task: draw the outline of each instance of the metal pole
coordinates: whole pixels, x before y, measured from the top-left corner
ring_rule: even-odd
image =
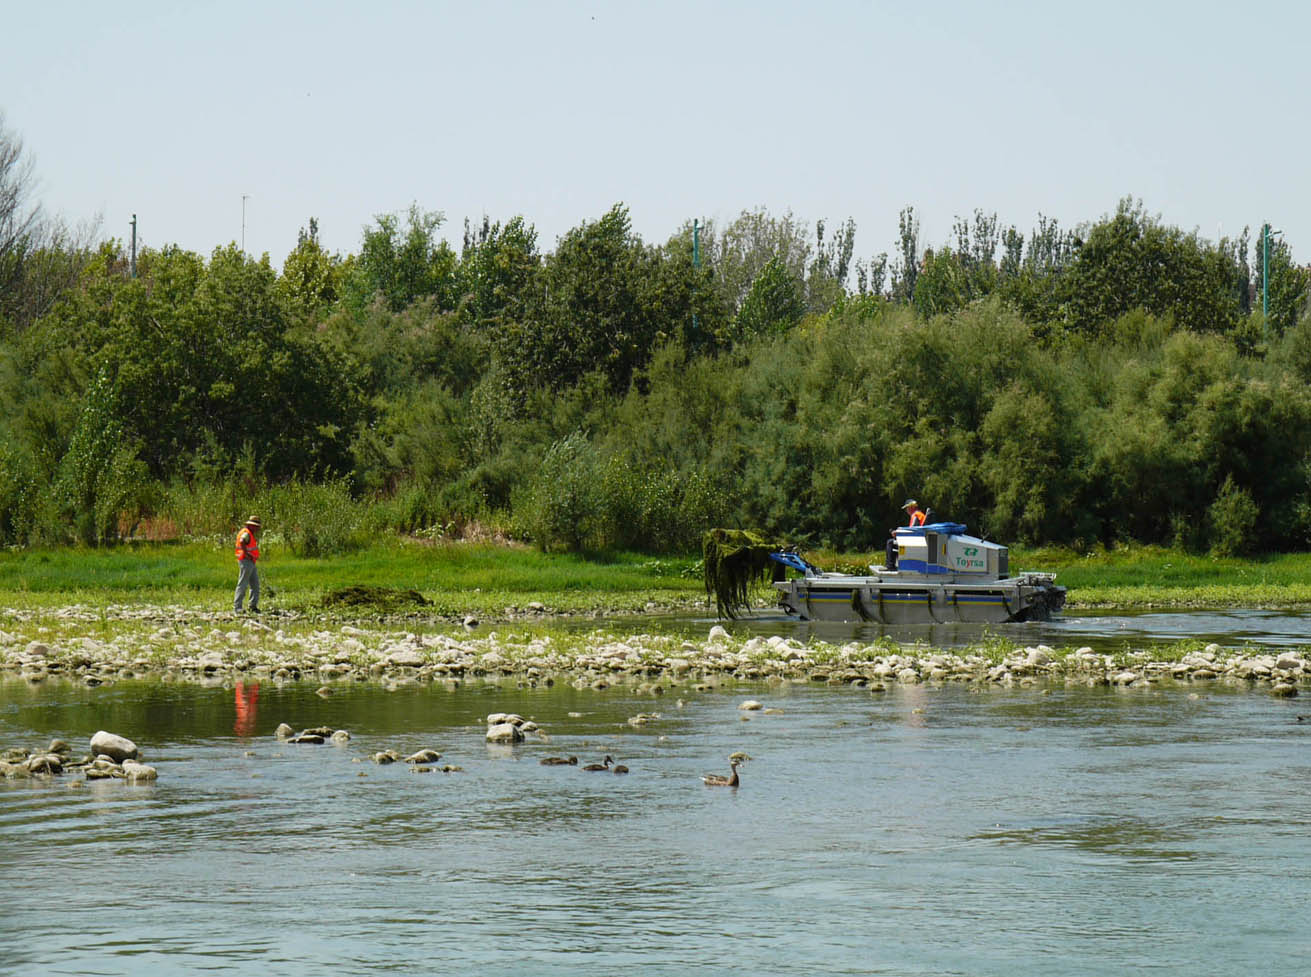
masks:
[[[133,213],[131,223],[132,230],[131,243],[131,249],[130,270],[132,279],[137,277],[137,264],[136,260],[137,244],[137,215]]]
[[[695,302],[695,292],[696,282],[695,269],[699,269],[700,265],[699,233],[700,229],[698,219],[694,219],[693,234],[693,260],[694,276],[693,280],[694,300]],[[694,337],[698,334],[698,317],[694,307],[692,318],[692,333]]]
[[[242,214],[241,237],[241,251],[244,257],[246,248],[245,245],[246,223],[246,204],[249,194],[242,194]]]
[[[1268,319],[1268,305],[1269,265],[1268,261],[1269,255],[1269,241],[1270,225],[1266,222],[1262,227],[1263,243],[1263,277],[1262,281],[1263,303],[1263,318]]]

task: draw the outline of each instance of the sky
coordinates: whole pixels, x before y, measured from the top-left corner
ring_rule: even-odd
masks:
[[[280,266],[313,216],[328,250],[354,253],[373,216],[418,207],[446,215],[442,231],[458,249],[465,220],[526,218],[546,252],[569,230],[623,202],[641,239],[660,244],[695,217],[722,225],[758,207],[807,222],[855,220],[857,258],[896,250],[898,212],[914,206],[925,246],[951,242],[953,221],[981,209],[1028,235],[1041,213],[1067,227],[1106,216],[1127,196],[1164,221],[1213,240],[1272,222],[1301,262],[1311,253],[1311,193],[1301,167],[1311,156],[1305,103],[1311,77],[1311,4],[1194,2],[1000,3],[986,0],[754,2],[353,2],[9,2],[0,70],[0,112],[31,158],[44,211],[75,224],[98,219],[100,236],[127,240],[135,213],[141,246],[177,245],[204,254],[233,241]]]

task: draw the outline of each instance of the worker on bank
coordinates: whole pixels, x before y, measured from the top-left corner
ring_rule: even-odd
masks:
[[[925,511],[920,509],[918,502],[914,499],[908,499],[903,505],[903,510],[907,512],[909,517],[909,527],[923,526],[926,521],[927,515]]]
[[[256,564],[259,556],[257,534],[262,527],[258,517],[252,516],[238,533],[235,544],[235,554],[239,568],[239,575],[234,598],[234,613],[242,613],[243,601],[248,590],[250,595],[249,609],[251,613],[259,613],[260,586]]]

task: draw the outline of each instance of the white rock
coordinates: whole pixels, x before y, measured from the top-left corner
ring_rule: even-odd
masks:
[[[118,735],[101,730],[94,734],[90,741],[91,753],[96,756],[105,755],[117,762],[121,762],[128,758],[138,759],[140,754],[137,745],[129,739]]]
[[[763,710],[763,703],[756,700],[746,700],[738,705],[739,710],[754,711]]]
[[[158,779],[158,772],[154,767],[129,759],[123,762],[122,767],[127,783],[138,783],[154,781]]]
[[[524,735],[520,728],[512,723],[504,722],[489,727],[486,734],[486,741],[490,743],[515,743],[523,741]]]
[[[710,630],[708,640],[712,642],[729,640],[730,637],[726,629],[719,625],[715,625]]]
[[[412,667],[419,667],[425,663],[424,656],[418,651],[411,649],[405,649],[392,652],[387,656],[386,663],[393,666]]]

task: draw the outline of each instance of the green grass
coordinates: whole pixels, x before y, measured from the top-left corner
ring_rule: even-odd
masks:
[[[1311,553],[1279,554],[1244,559],[1212,557],[1156,547],[1128,546],[1082,554],[1059,548],[1028,550],[1012,548],[1010,564],[1014,573],[1023,570],[1055,570],[1058,582],[1068,588],[1071,606],[1159,607],[1289,606],[1311,604]]]
[[[419,590],[442,613],[491,613],[537,601],[554,610],[577,612],[605,609],[639,609],[649,602],[676,603],[705,596],[699,576],[684,574],[692,561],[625,553],[596,556],[541,553],[533,549],[482,544],[420,544],[389,541],[355,553],[332,558],[297,558],[284,548],[262,541],[261,582],[275,593],[269,605],[304,609],[318,604],[325,592],[357,584]],[[230,546],[199,543],[143,544],[102,549],[59,549],[0,553],[0,603],[50,607],[62,603],[152,602],[227,606],[237,577]]]
[[[264,541],[261,578],[276,591],[268,606],[301,609],[316,607],[326,592],[357,584],[418,590],[433,603],[435,613],[493,615],[534,601],[561,612],[642,610],[649,602],[670,605],[705,599],[700,576],[690,558],[660,558],[630,553],[595,555],[543,554],[533,549],[482,543],[423,544],[389,539],[363,551],[332,558],[298,558],[274,539]],[[1311,605],[1311,554],[1284,554],[1248,559],[1217,558],[1136,545],[1082,554],[1065,549],[1011,549],[1012,570],[1051,570],[1068,589],[1071,607],[1211,607]],[[0,553],[0,605],[44,607],[67,604],[154,603],[223,608],[229,603],[237,572],[228,543],[137,544],[103,549],[54,549]],[[825,568],[855,569],[880,560],[882,555],[813,553],[806,555]],[[768,588],[757,599],[768,602]]]

